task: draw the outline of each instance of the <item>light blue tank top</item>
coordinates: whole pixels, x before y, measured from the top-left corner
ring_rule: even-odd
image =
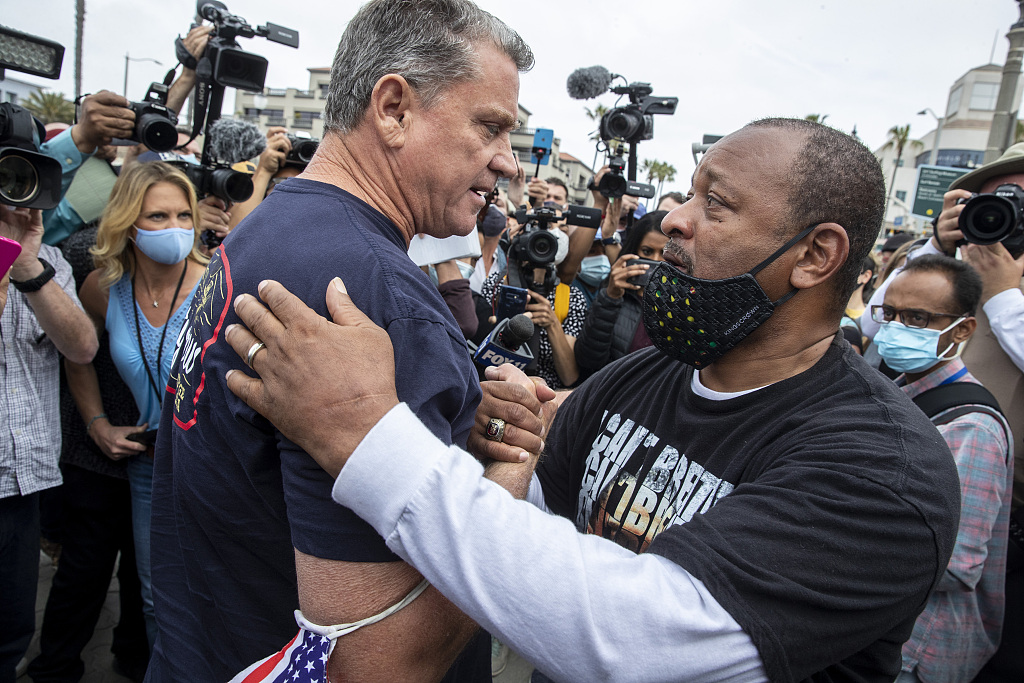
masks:
[[[126,274],[111,286],[106,317],[106,327],[110,336],[110,350],[112,358],[120,374],[132,393],[140,413],[139,424],[147,423],[150,430],[158,427],[160,416],[160,402],[151,385],[144,364],[143,355],[140,351],[134,316],[138,315],[139,329],[150,371],[159,391],[163,394],[169,378],[177,337],[184,323],[195,292],[195,287],[189,292],[184,301],[170,318],[169,325],[164,341],[160,367],[156,367],[163,326],[153,327],[132,297],[131,278]]]

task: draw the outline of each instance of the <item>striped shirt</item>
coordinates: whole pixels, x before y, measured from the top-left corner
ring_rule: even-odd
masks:
[[[8,301],[0,317],[0,423],[0,498],[29,494],[58,485],[62,482],[58,464],[61,447],[61,431],[59,405],[59,370],[60,354],[39,324],[25,296],[12,286],[8,291]],[[80,306],[71,269],[58,248],[43,244],[38,254],[53,266],[55,273],[54,280],[76,304]]]
[[[914,627],[911,637],[903,648],[903,671],[917,670],[918,678],[925,683],[971,681],[999,646],[1005,600],[1005,575],[1011,490],[1013,477],[1012,454],[1008,454],[1007,430],[1002,420],[981,412],[971,412],[937,426],[955,459],[961,486],[960,519],[955,546],[947,568]],[[902,388],[912,398],[929,389],[951,381],[978,383],[958,358],[940,369]],[[944,412],[934,417],[940,421]]]

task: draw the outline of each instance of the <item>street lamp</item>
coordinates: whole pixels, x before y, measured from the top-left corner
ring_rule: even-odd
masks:
[[[917,113],[917,115],[931,114],[936,119],[937,125],[932,147],[929,157],[929,165],[936,165],[937,153],[939,146],[940,138],[944,122],[944,119],[937,116],[931,108],[925,108]]]
[[[125,97],[127,98],[129,63],[131,61],[141,62],[142,61],[148,61],[156,64],[162,66],[161,62],[152,58],[131,58],[126,51],[125,57],[124,78],[124,85],[123,92]]]

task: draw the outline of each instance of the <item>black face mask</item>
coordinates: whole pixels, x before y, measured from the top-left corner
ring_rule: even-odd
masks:
[[[699,369],[708,366],[733,348],[772,315],[775,308],[788,300],[796,293],[796,288],[773,303],[754,276],[811,232],[818,223],[804,229],[750,271],[741,275],[717,280],[700,279],[684,273],[667,263],[656,265],[643,292],[643,320],[646,332],[656,347],[670,357]]]

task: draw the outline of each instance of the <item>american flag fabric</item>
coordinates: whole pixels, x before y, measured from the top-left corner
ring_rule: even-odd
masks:
[[[296,636],[280,651],[252,665],[234,677],[230,683],[322,683],[327,681],[327,663],[334,638],[318,634],[301,627]],[[296,616],[300,618],[300,613],[296,611]]]

